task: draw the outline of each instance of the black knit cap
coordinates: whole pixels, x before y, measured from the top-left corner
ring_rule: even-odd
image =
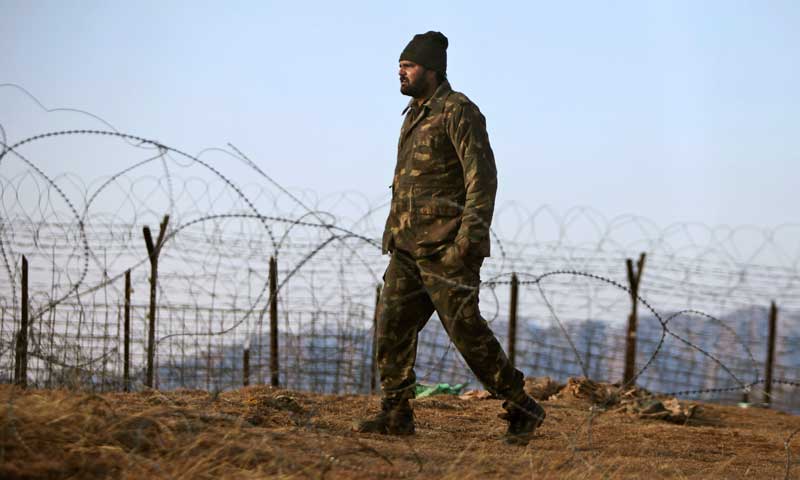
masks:
[[[434,31],[429,31],[423,34],[419,34],[415,35],[402,52],[399,59],[401,61],[407,60],[423,66],[428,69],[442,73],[446,73],[447,63],[447,57],[446,50],[448,46],[448,38],[440,32]]]

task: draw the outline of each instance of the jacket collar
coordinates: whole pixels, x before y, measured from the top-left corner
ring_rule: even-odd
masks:
[[[452,90],[448,80],[444,80],[437,88],[433,94],[422,104],[421,108],[428,109],[434,114],[442,112],[445,100]],[[404,116],[413,106],[415,99],[412,98],[402,112]]]

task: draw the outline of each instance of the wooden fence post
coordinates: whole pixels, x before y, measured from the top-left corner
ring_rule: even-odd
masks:
[[[515,353],[517,325],[518,293],[518,278],[516,273],[512,273],[511,280],[510,302],[508,334],[508,357],[511,364],[515,366]]]
[[[150,284],[150,302],[148,320],[149,325],[148,336],[147,364],[146,381],[146,387],[153,388],[154,382],[155,333],[156,299],[158,271],[158,259],[169,219],[169,215],[165,215],[160,225],[159,235],[155,243],[153,241],[149,226],[143,226],[143,232],[151,267]]]
[[[20,329],[16,341],[16,355],[14,383],[23,388],[27,388],[27,362],[29,313],[28,308],[29,299],[28,282],[28,263],[27,259],[24,255],[22,256],[21,315]]]
[[[380,304],[381,286],[380,284],[376,286],[375,309],[373,319],[373,327],[372,350],[370,369],[371,373],[370,388],[370,393],[374,393],[376,389],[378,381],[377,368],[377,354],[378,332],[378,323],[380,312]]]
[[[249,347],[244,349],[243,356],[243,386],[248,386],[250,382],[250,351]]]
[[[279,366],[278,321],[277,298],[277,261],[275,257],[270,257],[269,270],[269,293],[270,333],[270,362],[271,384],[274,388],[279,386]]]
[[[130,391],[130,327],[131,305],[131,271],[127,270],[125,273],[125,290],[124,313],[124,335],[123,340],[124,344],[123,349],[123,389],[126,393]]]
[[[641,253],[635,270],[632,259],[626,259],[627,274],[632,304],[632,309],[628,319],[628,325],[626,342],[625,363],[625,368],[623,378],[623,385],[628,385],[633,382],[635,373],[638,313],[637,312],[639,286],[646,256],[644,252]]]
[[[777,325],[777,310],[776,303],[772,300],[769,315],[769,329],[767,351],[765,379],[764,392],[764,403],[768,406],[771,402],[771,395],[775,354],[776,333]]]

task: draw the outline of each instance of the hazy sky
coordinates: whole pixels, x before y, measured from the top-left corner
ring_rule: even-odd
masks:
[[[60,2],[0,0],[0,44],[3,54],[0,82],[20,84],[48,106],[86,109],[108,120],[122,131],[154,139],[189,152],[233,142],[283,185],[312,189],[323,193],[357,189],[376,200],[388,196],[405,98],[399,92],[397,65],[399,53],[414,34],[437,29],[449,37],[448,74],[453,88],[467,94],[485,113],[499,171],[499,202],[515,200],[533,209],[546,203],[560,210],[588,205],[611,217],[628,213],[646,216],[661,224],[683,221],[767,226],[800,221],[797,195],[800,173],[800,1],[463,2]],[[113,173],[127,166],[89,153],[79,165],[54,155],[38,160],[51,174],[68,171],[93,176]],[[0,93],[0,120],[13,142],[32,127],[14,129],[25,105]],[[241,168],[232,163],[221,170]]]

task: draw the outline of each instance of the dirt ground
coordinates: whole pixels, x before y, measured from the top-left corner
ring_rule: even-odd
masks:
[[[800,417],[765,409],[682,402],[698,405],[689,419],[676,424],[655,418],[643,418],[625,408],[592,409],[588,400],[567,395],[543,401],[548,417],[535,439],[526,447],[506,446],[501,439],[505,424],[496,415],[502,411],[499,400],[437,396],[415,401],[417,435],[403,438],[351,433],[352,421],[378,409],[379,398],[353,395],[321,395],[255,386],[216,395],[198,391],[119,393],[95,394],[63,391],[21,390],[7,385],[0,386],[0,479],[50,479],[149,478],[190,479],[221,478],[445,478],[450,479],[513,478],[604,479],[627,478],[786,478],[800,478],[800,440],[790,435],[800,428]],[[792,455],[787,472],[787,453]]]

